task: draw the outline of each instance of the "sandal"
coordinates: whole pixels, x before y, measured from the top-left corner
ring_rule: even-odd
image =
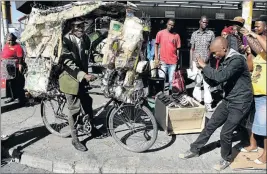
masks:
[[[267,162],[265,162],[265,163],[261,161],[258,159],[254,160],[254,163],[260,165],[267,164]]]
[[[244,148],[245,147],[240,147],[239,150],[241,152],[249,153],[252,152],[258,152],[258,147],[255,149],[249,151]]]

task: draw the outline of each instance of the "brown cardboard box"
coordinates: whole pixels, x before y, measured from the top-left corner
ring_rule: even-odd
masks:
[[[167,134],[179,134],[194,133],[198,133],[202,131],[205,125],[205,107],[198,102],[194,100],[193,101],[194,103],[198,105],[198,107],[190,108],[170,108],[164,105],[164,103],[158,99],[156,99],[155,113],[155,117],[157,121]]]

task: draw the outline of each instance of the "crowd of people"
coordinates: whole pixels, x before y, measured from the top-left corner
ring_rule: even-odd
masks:
[[[213,115],[195,142],[191,144],[190,150],[178,156],[181,158],[186,159],[199,156],[200,150],[206,144],[213,133],[216,129],[222,126],[220,137],[221,154],[222,160],[213,168],[217,170],[222,170],[230,165],[232,158],[232,145],[233,133],[242,125],[246,129],[238,129],[242,131],[248,131],[247,139],[249,139],[250,145],[239,149],[242,152],[250,153],[259,151],[255,135],[264,137],[264,150],[261,156],[253,162],[257,164],[266,164],[267,143],[266,132],[266,34],[266,26],[267,16],[262,16],[255,21],[255,32],[249,31],[244,28],[245,19],[241,17],[235,17],[230,23],[231,25],[224,28],[221,33],[221,36],[215,38],[213,31],[207,29],[209,20],[206,16],[202,16],[199,22],[199,29],[192,34],[190,42],[191,46],[190,53],[190,68],[186,70],[188,77],[196,82],[192,96],[199,101],[202,101],[202,93],[201,88],[204,87],[204,101],[207,111],[214,111]],[[179,34],[173,30],[175,23],[173,19],[168,20],[166,29],[159,31],[156,37],[155,44],[155,61],[169,76],[169,88],[172,89],[173,74],[176,68],[179,57],[179,48],[181,47]],[[211,107],[213,101],[211,91],[212,86],[222,90],[222,100],[215,109]],[[212,59],[216,59],[216,64],[213,68],[210,63]]]
[[[227,27],[223,29],[220,36],[216,38],[213,31],[207,29],[209,21],[206,16],[202,16],[199,21],[199,29],[192,34],[190,42],[191,46],[190,53],[190,67],[187,71],[188,77],[196,82],[192,96],[198,101],[202,101],[202,93],[201,88],[204,87],[204,103],[208,112],[214,111],[213,115],[195,142],[192,143],[189,151],[179,155],[180,158],[185,159],[199,156],[200,149],[207,143],[210,137],[216,129],[223,125],[220,136],[221,154],[222,159],[219,164],[214,167],[217,170],[222,170],[229,166],[232,159],[232,143],[233,133],[240,125],[242,121],[246,120],[245,128],[250,132],[247,137],[250,143],[240,148],[240,151],[248,153],[258,151],[258,145],[255,137],[260,136],[264,137],[264,152],[258,159],[254,161],[257,164],[264,164],[267,162],[266,107],[266,37],[267,28],[266,21],[266,16],[261,16],[255,23],[255,32],[249,31],[243,27],[245,20],[241,17],[234,18],[233,25]],[[86,82],[96,79],[93,75],[88,74],[88,59],[90,45],[88,37],[84,34],[84,25],[85,21],[81,19],[73,20],[71,31],[63,37],[62,53],[61,58],[63,69],[59,79],[60,90],[66,94],[69,112],[69,122],[71,130],[72,143],[77,150],[84,151],[88,149],[77,139],[77,131],[74,126],[74,118],[80,113],[83,102],[87,104],[87,111],[84,111],[92,117],[92,108],[88,107],[92,105],[92,99],[86,93]],[[169,19],[166,25],[166,28],[158,32],[155,39],[150,40],[147,46],[148,50],[147,58],[154,61],[165,73],[160,73],[161,78],[168,74],[169,90],[172,95],[172,87],[173,75],[177,68],[179,57],[179,50],[181,46],[181,39],[178,33],[174,32],[175,20]],[[16,38],[13,34],[9,34],[1,56],[4,59],[16,59],[16,79],[8,80],[7,85],[11,92],[10,99],[6,103],[13,102],[17,97],[21,103],[25,103],[25,94],[23,90],[22,74],[23,64],[23,52],[21,46],[16,42]],[[211,91],[212,87],[216,87],[222,91],[222,100],[215,109],[211,107],[213,102]],[[213,68],[210,64],[211,59],[216,59],[216,66]]]

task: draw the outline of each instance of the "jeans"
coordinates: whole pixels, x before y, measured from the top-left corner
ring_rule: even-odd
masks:
[[[164,78],[165,78],[165,74],[166,76],[168,72],[169,86],[169,90],[173,89],[172,88],[172,82],[174,73],[176,68],[176,64],[166,64],[166,63],[162,61],[160,62],[161,64],[161,69],[166,73],[163,73],[160,69],[159,72],[159,77]]]
[[[208,122],[207,124],[200,134],[196,141],[193,143],[191,145],[190,151],[194,153],[199,153],[201,148],[207,143],[209,139],[216,129],[223,125],[220,135],[221,152],[221,156],[224,160],[229,161],[231,161],[232,157],[232,143],[233,133],[236,128],[242,120],[244,116],[248,113],[251,107],[252,102],[242,103],[232,103],[228,101],[223,100],[216,109],[211,118]]]

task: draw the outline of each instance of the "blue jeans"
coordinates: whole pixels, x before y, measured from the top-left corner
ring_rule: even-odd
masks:
[[[164,78],[165,78],[165,74],[167,75],[168,74],[169,83],[169,87],[170,91],[172,89],[172,85],[173,75],[175,71],[176,67],[176,64],[166,64],[166,63],[162,61],[160,62],[161,64],[161,68],[165,73],[163,73],[160,69],[159,72],[159,77]]]

